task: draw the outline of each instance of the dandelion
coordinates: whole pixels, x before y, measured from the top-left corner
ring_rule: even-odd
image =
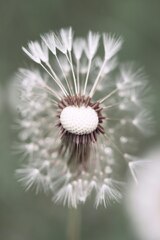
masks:
[[[21,48],[38,66],[31,69],[20,69],[17,77],[20,101],[17,103],[21,117],[17,121],[19,129],[19,137],[20,141],[16,147],[17,152],[22,153],[25,163],[22,169],[17,170],[19,181],[23,183],[26,188],[35,188],[37,192],[41,190],[48,191],[53,195],[53,200],[75,208],[81,203],[85,203],[90,195],[95,195],[95,206],[102,204],[106,207],[111,200],[116,201],[121,198],[121,187],[124,185],[117,175],[118,164],[117,153],[124,159],[124,153],[128,152],[128,146],[135,144],[134,137],[143,135],[145,130],[142,126],[141,121],[145,121],[144,117],[148,117],[148,112],[141,113],[146,109],[139,98],[141,91],[147,83],[144,78],[141,71],[135,70],[134,66],[128,64],[122,65],[118,65],[117,54],[122,45],[122,39],[108,34],[103,34],[102,39],[102,43],[104,50],[104,57],[98,56],[98,49],[101,43],[101,38],[100,34],[89,31],[86,39],[82,38],[75,38],[71,27],[67,29],[62,29],[57,33],[51,32],[41,36],[41,43],[37,42],[30,42],[27,47]],[[147,130],[147,123],[150,127],[150,118],[146,122],[145,127]],[[115,71],[115,77],[111,76],[111,71]]]

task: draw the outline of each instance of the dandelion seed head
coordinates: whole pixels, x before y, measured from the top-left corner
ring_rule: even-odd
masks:
[[[94,111],[91,107],[87,107],[81,106],[83,107],[78,107],[68,106],[62,110],[60,117],[60,121],[64,129],[65,129],[69,132],[79,135],[88,134],[92,132],[97,128],[98,124],[98,116],[95,110]],[[85,119],[84,117],[85,115]]]
[[[118,161],[117,157],[118,153],[124,158],[130,154],[129,145],[133,145],[135,137],[133,133],[138,132],[140,136],[145,135],[147,125],[147,137],[152,131],[151,127],[153,123],[148,110],[146,109],[144,91],[147,82],[140,70],[135,70],[134,66],[126,64],[119,65],[117,54],[122,46],[122,39],[106,33],[101,34],[90,31],[85,38],[75,37],[72,28],[62,29],[58,32],[51,32],[41,35],[41,41],[29,42],[27,47],[22,48],[26,55],[38,65],[31,69],[20,69],[16,77],[16,86],[19,98],[16,103],[20,113],[20,118],[16,122],[16,129],[18,129],[18,135],[20,142],[15,144],[15,149],[16,153],[20,154],[24,160],[25,164],[22,168],[17,170],[17,176],[24,185],[26,189],[35,188],[36,192],[40,191],[49,192],[53,195],[53,201],[71,207],[78,207],[79,204],[84,204],[90,196],[94,196],[96,207],[103,204],[106,208],[111,201],[118,201],[122,196],[123,183],[122,185],[123,178],[117,180],[116,173],[118,170]],[[104,56],[101,57],[99,53],[99,47],[102,43],[104,47]],[[112,76],[112,72],[116,73]]]

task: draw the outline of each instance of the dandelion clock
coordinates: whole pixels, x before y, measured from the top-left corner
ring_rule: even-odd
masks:
[[[125,156],[131,155],[138,144],[136,140],[152,133],[152,122],[147,108],[148,104],[145,98],[148,90],[146,78],[140,69],[136,70],[133,64],[119,64],[117,54],[122,46],[122,39],[106,33],[100,34],[89,31],[86,38],[75,37],[72,28],[62,29],[58,32],[50,32],[41,36],[41,41],[28,42],[28,46],[22,48],[24,53],[34,62],[31,68],[20,69],[16,77],[16,84],[19,95],[17,104],[20,116],[17,121],[19,142],[15,145],[24,162],[16,172],[19,180],[26,189],[34,188],[36,192],[43,191],[50,194],[55,202],[75,208],[86,201],[90,196],[94,201],[96,207],[102,204],[106,207],[108,203],[121,199],[123,183],[117,175],[120,163],[117,156],[121,156],[125,163]],[[99,54],[99,49],[103,49],[103,53]]]

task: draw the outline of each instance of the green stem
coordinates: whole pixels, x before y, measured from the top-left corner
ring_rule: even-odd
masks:
[[[68,210],[68,214],[67,231],[67,239],[70,240],[78,240],[82,239],[80,238],[81,226],[80,228],[81,224],[81,212],[79,208],[77,209],[70,209]]]

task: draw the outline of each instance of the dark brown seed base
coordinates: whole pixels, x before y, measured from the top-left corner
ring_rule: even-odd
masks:
[[[91,149],[91,145],[97,141],[97,136],[100,134],[104,134],[104,129],[102,125],[101,125],[103,122],[105,118],[102,114],[102,112],[103,108],[101,107],[99,102],[93,102],[92,103],[91,98],[83,96],[68,96],[59,102],[58,107],[58,115],[57,113],[58,121],[57,126],[59,127],[60,131],[60,136],[62,140],[61,145],[59,149],[59,154],[63,156],[63,157],[68,156],[68,165],[72,166],[73,170],[77,165],[77,164],[87,170],[87,164],[90,154]],[[77,107],[84,106],[88,107],[89,106],[96,111],[98,118],[99,119],[97,128],[92,132],[88,134],[86,134],[80,135],[71,133],[64,129],[60,121],[60,117],[62,110],[69,106],[75,106]]]

